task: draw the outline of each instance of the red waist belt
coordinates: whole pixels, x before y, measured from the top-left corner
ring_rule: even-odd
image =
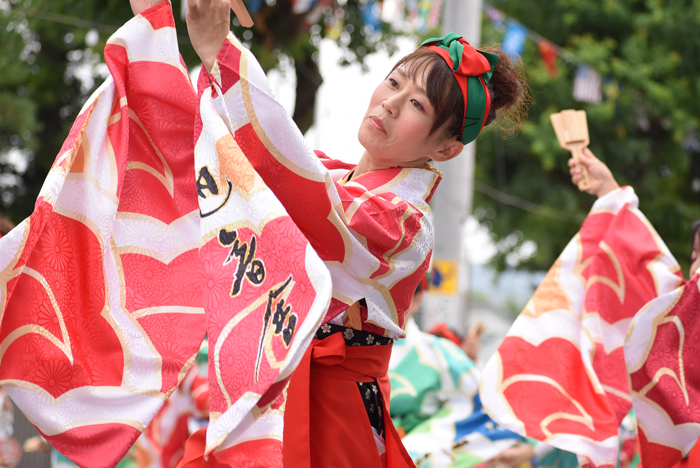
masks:
[[[284,420],[283,457],[285,468],[381,468],[382,466],[370,423],[356,382],[377,382],[381,391],[383,403],[387,468],[415,467],[403,445],[389,415],[390,384],[387,372],[392,346],[346,346],[342,333],[336,333],[323,340],[313,340],[292,377],[288,392]]]

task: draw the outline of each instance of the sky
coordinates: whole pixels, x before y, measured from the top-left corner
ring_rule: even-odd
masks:
[[[399,51],[391,57],[385,51],[367,56],[366,63],[369,69],[368,73],[363,73],[359,65],[341,66],[338,63],[343,53],[332,40],[322,40],[320,47],[320,70],[324,81],[318,92],[317,103],[316,124],[304,135],[312,148],[325,152],[329,157],[351,163],[357,163],[364,151],[357,138],[357,134],[372,93],[377,86],[383,81],[396,61],[415,50],[417,44],[415,39],[407,38],[398,38]],[[268,74],[279,99],[289,112],[293,111],[295,79],[292,67],[282,63],[281,70],[273,70]]]

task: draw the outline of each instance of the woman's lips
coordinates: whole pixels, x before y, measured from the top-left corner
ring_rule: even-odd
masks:
[[[368,119],[369,121],[369,125],[379,131],[385,134],[387,134],[386,130],[382,122],[378,117],[374,116],[370,116]]]

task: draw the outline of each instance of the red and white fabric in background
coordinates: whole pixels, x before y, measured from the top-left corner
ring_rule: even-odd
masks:
[[[632,399],[636,414],[642,460],[644,468],[659,468],[672,466],[690,451],[700,436],[700,274],[695,274],[693,278],[681,287],[653,301],[637,314],[630,326],[625,347],[625,356],[631,385]]]
[[[164,404],[135,444],[136,450],[136,456],[140,468],[175,468],[183,456],[185,443],[190,435],[190,419],[206,420],[209,416],[209,385],[208,378],[199,374],[197,364],[190,368],[185,378]]]
[[[110,467],[119,461],[187,373],[206,331],[210,338],[210,383],[212,391],[213,449],[223,443],[254,450],[266,442],[280,447],[282,393],[286,380],[304,352],[327,309],[331,289],[329,272],[278,202],[231,148],[227,130],[216,114],[204,112],[194,127],[199,102],[179,53],[170,2],[163,2],[129,21],[110,38],[104,52],[111,75],[84,105],[48,176],[31,216],[0,241],[0,383],[53,447],[84,467]],[[213,186],[201,170],[205,164],[216,177]]]
[[[580,455],[596,467],[615,467],[618,456],[618,427],[632,405],[623,351],[626,333],[634,315],[650,301],[677,288],[682,281],[678,265],[658,235],[638,208],[638,200],[630,186],[615,191],[597,200],[579,232],[567,246],[512,327],[502,344],[485,368],[481,386],[482,402],[493,419],[508,429]]]

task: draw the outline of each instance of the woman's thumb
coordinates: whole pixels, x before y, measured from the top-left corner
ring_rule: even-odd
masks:
[[[594,162],[594,158],[592,153],[588,148],[584,148],[581,152],[579,158],[579,162],[585,166],[588,167],[590,164]]]

